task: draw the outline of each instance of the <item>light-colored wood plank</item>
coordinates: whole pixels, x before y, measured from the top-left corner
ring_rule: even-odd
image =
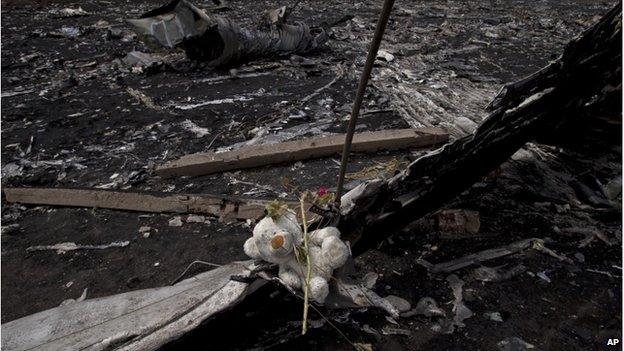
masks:
[[[253,219],[261,217],[264,212],[265,200],[240,198],[212,195],[153,194],[148,193],[85,189],[57,188],[6,188],[2,190],[6,197],[6,201],[27,204],[78,207],[101,208],[145,212],[157,212],[188,213],[205,214],[227,219]]]
[[[191,154],[169,162],[156,168],[156,173],[162,177],[183,176],[196,176],[226,171],[236,169],[241,169],[329,156],[341,152],[345,138],[344,133],[332,136],[312,138],[266,145],[255,145],[221,153],[212,152]],[[423,128],[421,129],[409,129],[387,130],[358,133],[353,136],[352,152],[374,152],[380,150],[388,150],[426,147],[447,142],[449,135],[439,128]]]

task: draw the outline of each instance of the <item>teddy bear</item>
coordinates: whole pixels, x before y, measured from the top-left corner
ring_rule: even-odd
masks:
[[[297,251],[303,248],[303,232],[294,211],[287,209],[282,215],[273,217],[267,216],[260,220],[253,230],[253,236],[244,243],[244,251],[250,257],[279,265],[278,276],[285,284],[294,289],[300,289],[305,285],[306,269],[306,259],[297,259]],[[340,231],[334,227],[326,227],[309,233],[308,244],[310,259],[312,268],[309,285],[309,292],[311,300],[320,303],[324,302],[329,293],[329,281],[335,269],[343,266],[351,254],[349,246],[340,239]]]

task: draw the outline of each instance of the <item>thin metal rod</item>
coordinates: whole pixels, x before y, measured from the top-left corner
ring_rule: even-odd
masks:
[[[394,0],[384,0],[383,6],[376,27],[375,33],[369,49],[365,65],[358,86],[352,111],[347,131],[342,153],[341,165],[336,194],[335,201],[339,203],[343,191],[344,179],[353,137],[354,131],[366,88],[373,66],[390,14]]]

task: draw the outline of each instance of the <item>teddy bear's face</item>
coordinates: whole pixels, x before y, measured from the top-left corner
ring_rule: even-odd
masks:
[[[262,219],[254,229],[253,236],[257,249],[264,259],[270,262],[276,263],[280,263],[291,255],[297,242],[293,234],[280,225],[270,218],[269,217]]]

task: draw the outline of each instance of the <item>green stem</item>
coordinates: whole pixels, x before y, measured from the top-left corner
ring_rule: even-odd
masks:
[[[307,268],[304,287],[304,307],[303,312],[302,331],[302,335],[305,335],[307,331],[307,321],[309,302],[309,285],[311,273],[311,262],[309,252],[308,244],[308,240],[307,223],[305,215],[305,202],[304,202],[306,194],[304,193],[300,199],[301,214],[303,226],[303,231],[304,247],[306,259],[306,268]]]

